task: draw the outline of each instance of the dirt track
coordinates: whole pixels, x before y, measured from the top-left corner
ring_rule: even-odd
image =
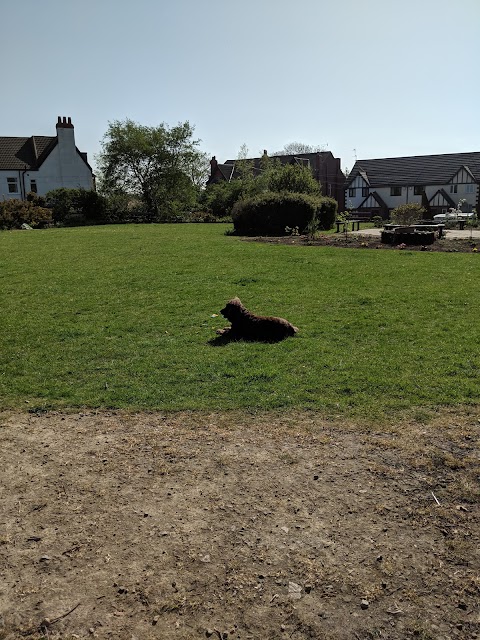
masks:
[[[480,638],[479,427],[480,411],[431,415],[426,423],[407,421],[377,430],[351,424],[324,422],[313,414],[129,414],[117,413],[0,415],[0,435],[2,444],[0,542],[0,638],[85,637],[129,639],[170,638],[321,638],[330,639],[417,638]]]

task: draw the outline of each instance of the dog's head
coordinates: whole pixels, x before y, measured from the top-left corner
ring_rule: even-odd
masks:
[[[241,301],[237,296],[229,301],[226,305],[220,312],[226,319],[232,322],[236,318],[242,313],[245,309]]]

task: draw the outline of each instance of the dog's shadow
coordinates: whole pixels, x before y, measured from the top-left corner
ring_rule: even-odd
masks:
[[[208,344],[215,347],[224,346],[230,343],[235,342],[265,343],[269,344],[274,343],[281,342],[284,338],[265,340],[267,339],[258,339],[247,337],[240,337],[227,332],[217,336],[209,340]]]

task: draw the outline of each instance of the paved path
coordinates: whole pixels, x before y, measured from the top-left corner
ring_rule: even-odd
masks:
[[[480,240],[480,229],[466,230],[448,229],[443,231],[448,239],[473,239]],[[378,228],[371,228],[369,229],[363,229],[355,232],[350,231],[349,234],[352,234],[364,236],[369,236],[380,237],[382,229]]]

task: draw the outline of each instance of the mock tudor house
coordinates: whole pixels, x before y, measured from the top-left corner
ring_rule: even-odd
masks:
[[[56,136],[0,137],[0,200],[11,199],[25,199],[28,192],[34,192],[40,195],[44,195],[50,190],[63,187],[68,188],[82,188],[90,190],[95,188],[95,179],[87,159],[87,154],[79,151],[75,145],[74,128],[70,117],[59,117],[56,126]]]
[[[341,162],[339,158],[335,158],[331,152],[315,152],[302,154],[272,156],[272,159],[277,159],[283,164],[297,164],[309,167],[314,177],[321,185],[323,195],[332,197],[337,200],[340,212],[345,208],[344,192],[345,176],[341,170]],[[214,155],[210,162],[211,172],[207,185],[222,181],[229,181],[238,176],[235,170],[236,160],[228,160],[223,164],[218,163]],[[253,158],[246,161],[253,163],[253,173],[258,175],[261,171],[261,164],[262,158]],[[266,149],[263,156],[267,155]]]
[[[456,208],[460,201],[465,200],[461,208],[465,213],[470,212],[475,208],[479,213],[480,152],[463,153],[362,160],[356,162],[346,182],[345,201],[348,209],[388,218],[391,210],[405,203],[417,203],[423,205],[428,211],[430,216],[439,213],[445,213],[451,208]]]

